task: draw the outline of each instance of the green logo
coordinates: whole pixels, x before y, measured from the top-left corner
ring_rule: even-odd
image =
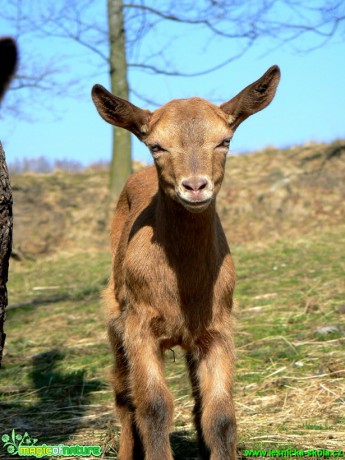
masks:
[[[99,457],[101,454],[101,446],[85,446],[77,445],[67,446],[63,444],[53,445],[49,445],[45,444],[37,445],[38,439],[34,438],[31,438],[26,431],[24,435],[17,433],[16,433],[14,428],[10,434],[3,434],[1,438],[3,443],[3,447],[10,455],[31,456],[38,458],[45,456],[51,456],[88,457],[92,456]]]
[[[23,435],[19,434],[16,434],[14,429],[13,428],[11,435],[7,434],[2,435],[1,439],[3,443],[3,447],[7,450],[7,452],[13,455],[18,454],[18,451],[20,447],[24,444],[26,446],[33,446],[39,440],[35,439],[32,439],[26,431]]]

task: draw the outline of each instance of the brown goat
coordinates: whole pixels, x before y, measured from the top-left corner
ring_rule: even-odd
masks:
[[[115,358],[113,381],[117,411],[122,425],[119,455],[119,459],[173,460],[168,436],[173,414],[173,401],[163,374],[163,351],[179,344],[185,352],[195,403],[194,414],[202,458],[214,460],[236,459],[236,424],[232,392],[234,353],[232,325],[232,312],[235,272],[227,241],[214,205],[223,180],[226,157],[231,137],[239,124],[248,117],[267,106],[273,98],[280,78],[279,67],[273,66],[258,80],[247,87],[234,98],[218,107],[200,98],[174,100],[151,113],[113,95],[99,85],[93,86],[92,97],[99,113],[108,123],[128,129],[148,146],[154,159],[155,166],[144,169],[131,176],[120,196],[112,223],[111,240],[113,259],[113,272],[106,296],[110,307],[109,336]]]

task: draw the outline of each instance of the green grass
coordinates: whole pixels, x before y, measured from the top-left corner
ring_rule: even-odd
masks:
[[[237,357],[235,395],[239,425],[239,444],[241,449],[275,449],[287,447],[308,448],[340,448],[344,447],[345,427],[345,335],[344,292],[345,267],[344,258],[345,229],[339,228],[331,232],[319,232],[307,238],[277,240],[271,244],[232,247],[237,270],[236,306],[237,328],[236,335]],[[9,287],[10,306],[6,323],[7,339],[0,384],[1,410],[4,414],[0,419],[0,434],[7,433],[14,428],[21,432],[27,431],[42,442],[93,444],[101,444],[107,458],[116,458],[116,448],[112,447],[113,437],[118,440],[118,427],[113,412],[113,397],[108,381],[111,357],[105,334],[105,313],[100,301],[100,294],[107,281],[110,264],[109,253],[62,254],[51,257],[11,263]],[[171,351],[166,351],[165,364],[167,379],[175,398],[175,425],[172,440],[176,458],[186,460],[198,457],[191,415],[192,403],[182,352],[176,348],[175,357]],[[6,458],[0,447],[0,457]]]

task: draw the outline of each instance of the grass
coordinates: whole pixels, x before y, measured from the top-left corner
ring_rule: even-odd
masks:
[[[238,352],[237,387],[240,423],[243,427],[241,438],[245,448],[275,448],[293,446],[300,448],[342,448],[345,440],[344,422],[345,404],[345,367],[343,358],[345,350],[345,319],[342,307],[344,303],[344,274],[345,267],[343,255],[339,249],[344,243],[344,230],[338,229],[332,233],[319,233],[308,239],[282,240],[262,248],[254,247],[249,250],[244,246],[234,251],[239,279],[237,293],[239,303],[238,314],[237,348]],[[260,427],[253,421],[260,415]]]
[[[238,245],[232,248],[237,270],[236,310],[237,324],[236,340],[237,354],[235,396],[239,426],[239,441],[240,453],[245,449],[319,448],[340,449],[345,446],[345,320],[344,295],[345,264],[342,251],[345,241],[345,228],[338,227],[330,231],[315,232],[312,236],[278,239],[271,243]],[[1,405],[0,434],[9,432],[14,428],[22,433],[26,431],[42,443],[101,445],[104,458],[115,458],[119,429],[113,410],[113,397],[108,381],[111,358],[105,334],[103,308],[100,304],[100,293],[106,284],[110,262],[110,255],[104,251],[71,254],[63,253],[34,260],[12,261],[9,286],[10,305],[6,325],[7,339],[0,385]],[[165,359],[167,380],[175,398],[175,423],[171,440],[177,460],[198,458],[191,416],[192,402],[182,354],[178,348],[174,354],[168,350]],[[0,445],[0,458],[7,457]]]

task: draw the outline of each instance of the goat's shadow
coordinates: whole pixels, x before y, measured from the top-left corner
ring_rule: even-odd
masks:
[[[58,368],[58,363],[62,361],[65,356],[64,352],[58,349],[53,349],[34,356],[32,360],[32,367],[29,374],[33,389],[32,393],[36,394],[38,401],[28,405],[17,397],[22,393],[24,398],[28,389],[18,390],[14,393],[17,400],[10,403],[0,403],[0,411],[3,417],[0,423],[0,434],[10,433],[14,429],[21,434],[27,431],[32,438],[38,438],[37,444],[62,444],[70,439],[73,434],[84,424],[82,419],[89,403],[91,393],[103,389],[106,385],[98,380],[87,380],[83,369],[69,372],[61,372]],[[177,430],[170,435],[171,444],[174,454],[174,460],[195,460],[200,458],[197,440],[192,436],[190,431]],[[105,458],[116,458],[116,451],[118,447],[119,429],[115,427],[115,437],[117,441],[111,450]],[[103,420],[97,419],[97,428],[109,429],[109,419]],[[7,453],[0,447],[0,458],[8,459]]]
[[[64,359],[65,355],[60,349],[54,349],[34,356],[32,360],[32,367],[29,373],[33,389],[29,396],[38,400],[30,405],[21,399],[21,393],[24,399],[28,393],[26,388],[14,391],[14,401],[10,403],[0,403],[0,411],[4,416],[0,424],[1,428],[1,436],[14,430],[21,435],[26,431],[31,438],[38,438],[37,445],[45,443],[60,444],[67,440],[76,432],[83,422],[82,418],[90,402],[90,394],[103,388],[105,384],[98,380],[86,380],[85,370],[80,370],[68,372],[62,372],[56,368],[59,362]],[[4,451],[0,448],[0,458],[8,458],[3,456]]]

